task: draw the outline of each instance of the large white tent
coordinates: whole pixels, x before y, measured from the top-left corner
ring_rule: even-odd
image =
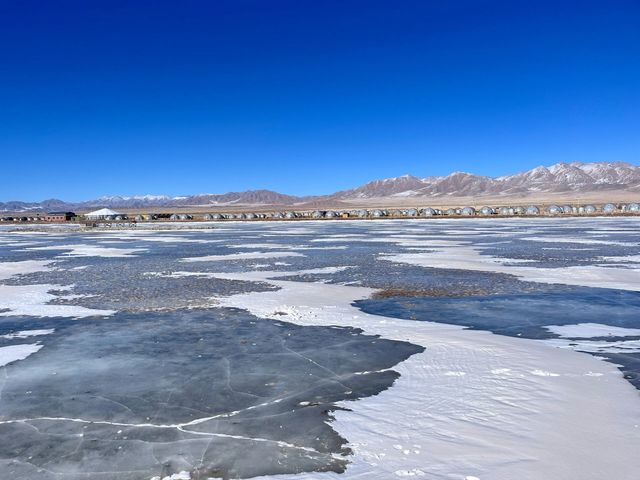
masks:
[[[101,219],[106,219],[120,215],[124,215],[123,214],[112,210],[107,208],[103,208],[98,210],[90,212],[84,215],[86,218],[94,220]]]

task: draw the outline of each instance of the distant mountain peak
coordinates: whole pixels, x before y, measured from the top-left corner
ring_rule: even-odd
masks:
[[[288,195],[270,190],[260,189],[219,194],[205,194],[178,196],[159,195],[103,196],[84,202],[67,202],[57,199],[51,199],[40,202],[25,202],[15,201],[0,203],[0,212],[29,212],[59,210],[72,210],[85,211],[96,208],[137,209],[205,207],[245,206],[268,207],[276,209],[296,205],[297,209],[312,206],[357,202],[366,199],[439,198],[509,196],[523,197],[529,194],[559,193],[580,194],[614,190],[640,193],[640,167],[623,161],[585,163],[573,161],[560,162],[550,166],[539,166],[527,171],[493,178],[460,171],[456,171],[444,176],[432,176],[421,178],[410,174],[371,181],[361,186],[327,195],[304,197]]]

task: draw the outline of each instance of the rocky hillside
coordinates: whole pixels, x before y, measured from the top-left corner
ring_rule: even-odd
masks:
[[[640,167],[625,162],[575,163],[560,163],[547,167],[541,166],[525,172],[494,178],[462,172],[455,172],[448,175],[422,178],[410,175],[372,181],[359,187],[322,196],[308,197],[296,197],[268,190],[256,190],[218,194],[203,194],[174,197],[159,195],[148,195],[124,197],[118,196],[100,197],[89,201],[74,203],[53,199],[37,202],[27,202],[13,201],[0,203],[0,212],[26,212],[64,210],[85,210],[103,207],[126,209],[163,207],[183,207],[266,206],[281,207],[355,202],[365,199],[440,198],[504,196],[521,196],[529,194],[590,193],[612,190],[640,193]]]

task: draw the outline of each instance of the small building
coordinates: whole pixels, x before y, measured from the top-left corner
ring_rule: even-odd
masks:
[[[608,214],[612,214],[616,212],[617,210],[616,204],[608,203],[604,205],[603,205],[602,209],[603,213]]]
[[[59,211],[57,212],[51,212],[47,213],[44,217],[44,221],[49,222],[67,222],[72,220],[77,215],[73,212],[68,211],[66,212]]]
[[[293,219],[297,218],[297,214],[293,211],[289,211],[284,214],[284,218],[289,219]]]
[[[627,205],[627,211],[630,213],[640,213],[640,204],[636,203],[631,203]]]
[[[312,218],[317,219],[323,218],[325,216],[325,212],[319,211],[313,211],[311,215]]]
[[[573,212],[573,207],[570,205],[566,205],[562,206],[562,213],[565,214],[572,214]]]
[[[332,211],[328,211],[325,213],[325,217],[328,218],[334,218],[338,216],[337,212]]]
[[[355,212],[355,215],[360,218],[366,218],[368,215],[368,211],[366,210],[359,210]]]
[[[510,207],[504,206],[502,207],[500,207],[499,212],[500,215],[505,216],[509,216],[514,214],[514,209]]]
[[[587,214],[593,214],[597,212],[597,208],[593,205],[586,205],[584,208],[584,213]]]
[[[385,214],[382,210],[376,209],[371,212],[371,216],[376,217],[381,217],[385,216]]]

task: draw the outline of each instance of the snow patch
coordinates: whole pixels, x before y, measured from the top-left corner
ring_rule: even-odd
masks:
[[[257,251],[255,252],[250,252],[222,255],[210,255],[198,257],[190,257],[181,259],[182,262],[195,262],[218,261],[243,260],[276,258],[293,257],[303,257],[303,254],[296,252],[265,252]]]
[[[116,313],[112,310],[105,310],[91,309],[80,306],[51,304],[49,302],[61,297],[48,293],[53,290],[63,291],[71,289],[73,286],[65,286],[45,284],[39,284],[37,285],[0,285],[0,309],[8,309],[8,311],[1,311],[0,316],[17,316],[66,317],[81,318],[95,316],[107,316]]]
[[[32,354],[38,352],[42,347],[42,345],[36,344],[21,344],[19,345],[13,345],[2,347],[0,347],[0,367],[2,367],[16,361],[23,360]]]
[[[543,327],[551,332],[563,338],[580,338],[603,337],[611,336],[615,337],[636,336],[640,336],[640,329],[626,328],[594,323],[583,323],[572,325],[552,325]]]

